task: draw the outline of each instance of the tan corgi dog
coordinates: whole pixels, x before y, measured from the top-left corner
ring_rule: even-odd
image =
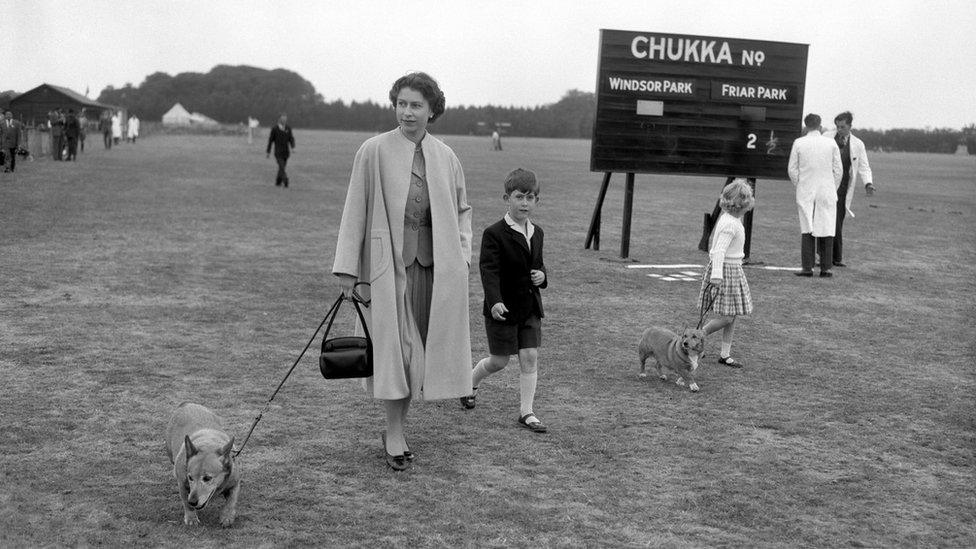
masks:
[[[187,526],[200,524],[197,511],[202,510],[217,494],[224,495],[226,502],[220,513],[220,524],[225,527],[232,526],[236,516],[236,507],[241,485],[241,471],[235,466],[232,454],[234,439],[223,431],[220,418],[204,406],[184,401],[178,406],[169,422],[166,439],[167,454],[174,466],[174,475],[178,485],[184,510],[184,522]]]
[[[660,379],[667,381],[669,371],[675,373],[678,377],[675,383],[681,386],[685,385],[687,379],[688,386],[692,392],[699,392],[699,387],[695,379],[695,372],[698,367],[699,358],[704,351],[705,339],[705,334],[703,330],[686,328],[680,336],[664,328],[656,327],[651,327],[644,332],[638,347],[638,353],[640,361],[640,370],[639,377],[646,377],[646,361],[652,357],[656,360],[656,369]]]

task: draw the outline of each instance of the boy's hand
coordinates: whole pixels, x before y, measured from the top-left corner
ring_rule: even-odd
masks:
[[[545,280],[545,273],[540,270],[530,270],[530,274],[531,282],[536,286],[540,286]]]
[[[492,317],[496,320],[502,321],[506,320],[504,315],[509,312],[509,311],[502,301],[493,305],[490,310]]]

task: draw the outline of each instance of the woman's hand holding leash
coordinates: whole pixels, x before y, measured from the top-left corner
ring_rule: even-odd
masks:
[[[545,273],[540,270],[530,270],[530,275],[531,281],[533,285],[538,286],[542,285],[545,280]]]

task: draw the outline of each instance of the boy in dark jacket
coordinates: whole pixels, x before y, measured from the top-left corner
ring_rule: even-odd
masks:
[[[472,395],[459,399],[465,409],[474,409],[477,388],[482,379],[507,367],[511,355],[517,354],[520,367],[520,413],[517,424],[534,432],[543,433],[548,429],[532,412],[537,379],[538,348],[541,343],[541,320],[544,316],[540,289],[548,286],[548,280],[543,260],[543,229],[532,223],[530,217],[539,200],[540,186],[533,172],[519,168],[509,173],[506,178],[504,199],[508,210],[503,219],[487,228],[483,234],[480,253],[480,268],[484,294],[483,311],[489,347],[490,356],[479,361],[473,371]]]
[[[295,147],[295,142],[291,128],[287,124],[287,116],[283,113],[279,119],[277,124],[271,129],[267,146],[266,156],[269,157],[273,146],[276,161],[278,165],[278,170],[275,185],[280,186],[288,187],[288,179],[285,169],[290,153]]]

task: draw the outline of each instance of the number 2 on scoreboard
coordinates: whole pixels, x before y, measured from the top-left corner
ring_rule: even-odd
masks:
[[[756,149],[757,134],[752,133],[747,134],[747,143],[746,145],[747,149]]]

